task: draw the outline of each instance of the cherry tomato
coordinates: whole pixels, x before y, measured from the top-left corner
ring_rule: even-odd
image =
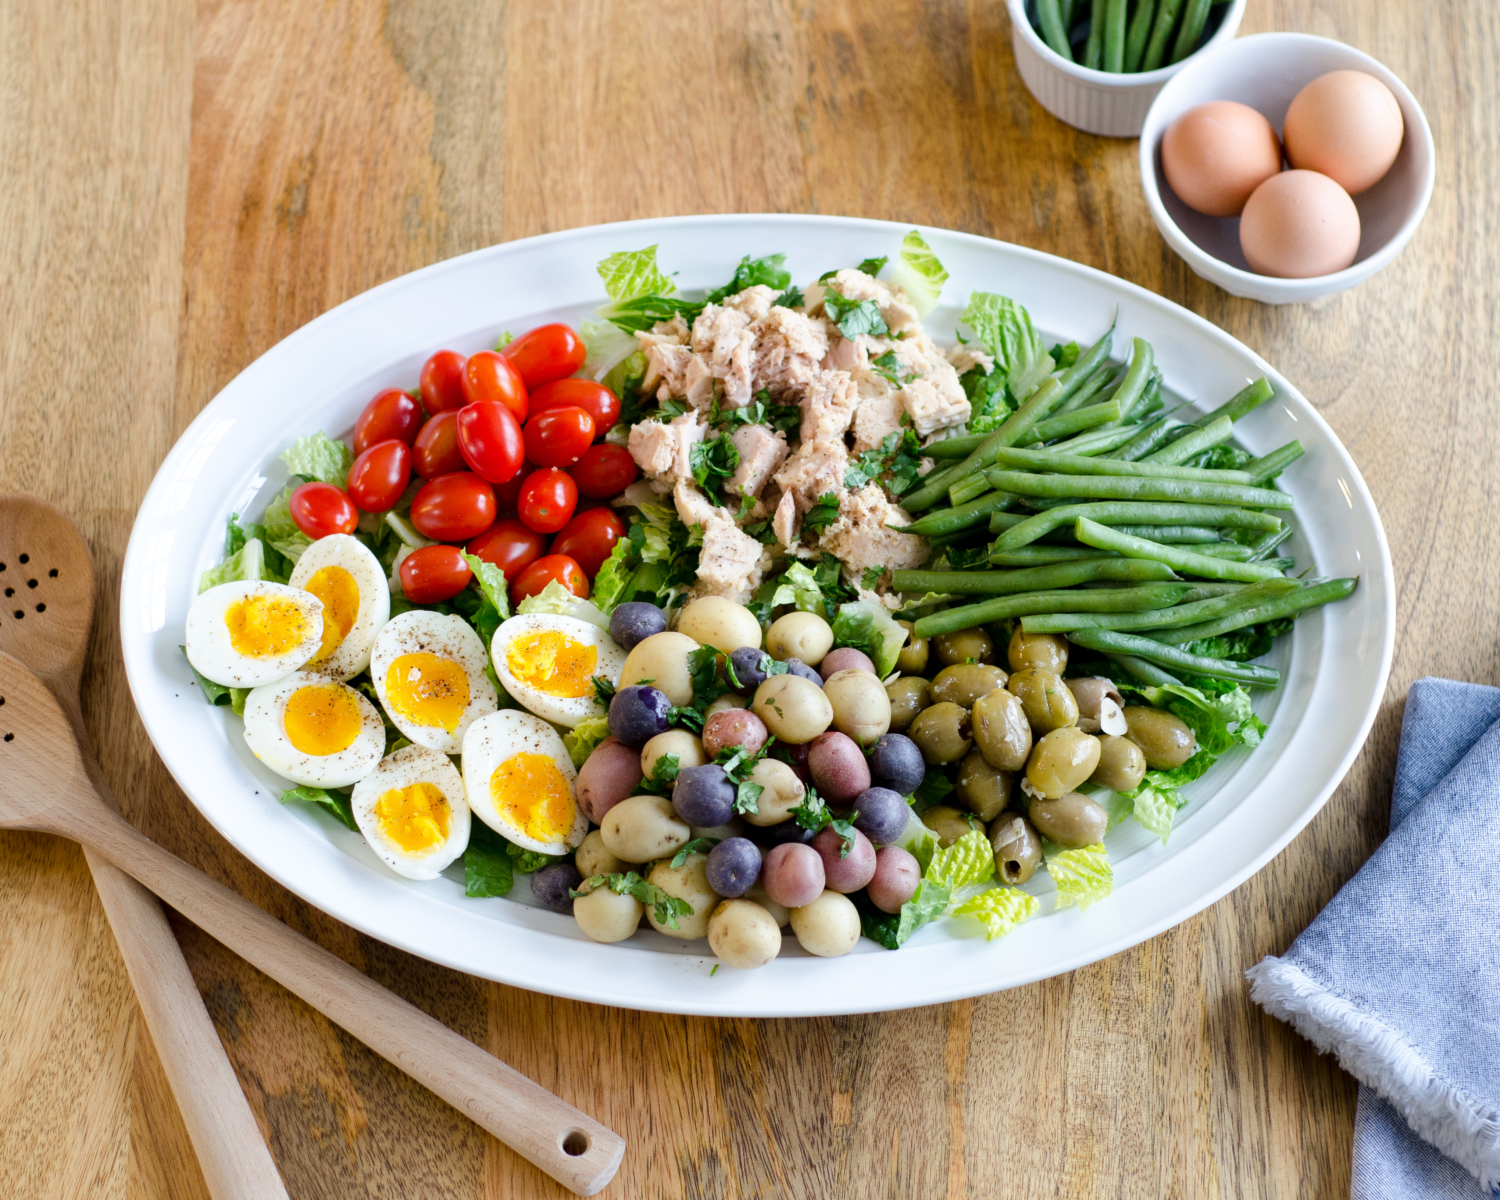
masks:
[[[290,514],[300,530],[313,540],[336,534],[352,534],[358,525],[359,513],[346,493],[332,484],[321,482],[309,482],[301,485],[293,493],[289,501]]]
[[[563,555],[548,555],[537,560],[523,570],[511,586],[511,598],[513,607],[523,600],[544,590],[548,583],[555,581],[560,583],[580,598],[587,599],[590,593],[590,584],[581,567],[572,559]]]
[[[610,498],[622,492],[638,478],[639,470],[626,447],[605,443],[592,445],[569,470],[582,494],[593,499]]]
[[[591,380],[566,378],[537,389],[529,394],[530,412],[533,418],[538,414],[549,409],[572,406],[584,409],[594,419],[594,437],[601,437],[618,422],[621,409],[620,401],[608,388]]]
[[[413,468],[420,477],[430,479],[439,475],[463,470],[466,466],[459,447],[457,411],[447,410],[429,419],[420,429],[413,447]]]
[[[494,494],[489,484],[474,473],[460,471],[438,476],[425,483],[415,496],[411,511],[411,521],[420,534],[438,541],[466,541],[479,535],[493,524],[496,513]]]
[[[462,377],[462,391],[467,404],[489,401],[500,402],[507,407],[518,422],[526,421],[528,414],[528,392],[522,377],[510,360],[493,351],[482,351],[468,358]]]
[[[515,339],[502,350],[501,354],[512,362],[529,390],[570,376],[582,366],[587,356],[587,348],[575,331],[565,324],[556,323],[538,327]]]
[[[568,556],[577,562],[591,580],[596,576],[601,566],[610,555],[616,543],[628,531],[625,523],[611,508],[601,507],[576,515],[553,541],[550,554]]]
[[[399,571],[401,586],[406,598],[417,604],[435,604],[452,598],[465,588],[472,577],[472,571],[465,562],[459,549],[450,545],[435,544],[415,550],[402,561]]]
[[[528,461],[523,461],[521,467],[509,481],[495,485],[495,491],[498,509],[503,514],[514,514],[516,510],[520,491],[527,477],[537,469],[535,465]]]
[[[525,456],[522,430],[511,412],[502,402],[480,401],[463,407],[457,414],[458,443],[464,461],[471,470],[490,483],[502,483],[511,480],[519,471]]]
[[[466,402],[462,381],[466,360],[455,351],[441,350],[431,356],[424,365],[420,377],[420,392],[423,404],[429,416],[435,416],[440,412],[460,408]]]
[[[361,455],[371,446],[390,439],[395,439],[411,446],[424,420],[421,405],[407,393],[398,388],[388,388],[377,394],[367,405],[356,422],[353,441],[355,455]]]
[[[515,516],[502,516],[486,531],[469,542],[467,552],[500,569],[512,582],[519,573],[542,556],[547,548],[547,538],[527,526]]]
[[[528,459],[542,467],[560,467],[572,465],[592,443],[594,431],[592,418],[585,410],[572,406],[550,409],[532,417],[525,426],[525,452]]]
[[[403,440],[390,439],[371,446],[356,458],[348,474],[347,490],[355,505],[363,512],[383,513],[394,507],[406,490],[410,479],[413,453]]]
[[[541,468],[526,478],[518,497],[518,515],[527,526],[538,532],[550,534],[562,529],[573,516],[577,501],[577,487],[571,477],[557,468]]]

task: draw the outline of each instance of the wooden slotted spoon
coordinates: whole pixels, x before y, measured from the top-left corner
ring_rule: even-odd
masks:
[[[613,1177],[623,1157],[625,1142],[616,1133],[574,1108],[231,891],[155,845],[106,803],[96,788],[67,715],[43,682],[14,657],[0,652],[0,827],[51,833],[78,841],[127,872],[204,930],[439,1095],[562,1184],[582,1195],[593,1195]],[[17,550],[14,561],[0,553],[0,604],[0,626],[53,615],[58,618],[54,641],[63,637],[64,619],[78,621],[63,601],[63,571],[86,570],[92,602],[92,574],[86,548],[68,562],[56,546],[56,528],[46,550]],[[20,576],[24,593],[10,574],[18,567],[31,573]],[[7,527],[9,511],[0,506],[0,527]],[[76,680],[83,657],[80,646],[72,677]],[[70,537],[78,537],[63,517]]]

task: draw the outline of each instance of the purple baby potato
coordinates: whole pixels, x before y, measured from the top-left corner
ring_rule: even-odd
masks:
[[[907,826],[910,809],[902,795],[886,787],[872,786],[856,799],[852,815],[854,826],[874,843],[880,845],[892,843],[899,838]]]
[[[869,883],[876,869],[876,851],[868,838],[856,828],[853,842],[846,856],[840,857],[844,844],[843,838],[831,827],[826,827],[816,836],[811,845],[823,861],[826,888],[845,894],[858,891]]]
[[[617,606],[613,611],[610,618],[609,632],[614,641],[628,653],[640,642],[667,629],[667,618],[662,609],[649,603],[641,602],[628,602]]]
[[[573,889],[577,889],[583,878],[571,860],[549,864],[540,868],[531,875],[530,884],[533,895],[543,907],[564,914],[572,914],[573,900],[569,893]]]
[[[711,759],[716,757],[720,750],[727,746],[740,747],[749,755],[758,752],[765,743],[769,735],[764,722],[753,712],[748,709],[731,709],[716,713],[706,719],[702,733],[702,742],[705,754]]]
[[[747,690],[752,690],[760,685],[767,677],[764,665],[774,661],[765,651],[757,647],[743,646],[732,651],[728,658],[728,665],[732,670],[733,674],[730,682],[737,680],[740,688]]]
[[[707,880],[713,891],[721,897],[732,898],[743,896],[753,887],[761,872],[762,856],[760,849],[752,842],[742,837],[731,837],[721,842],[710,851],[706,867]]]
[[[788,908],[796,908],[810,903],[823,893],[825,882],[823,857],[809,845],[793,842],[776,846],[767,854],[762,867],[762,885],[770,899]]]
[[[894,914],[913,896],[921,878],[921,868],[911,853],[899,846],[885,846],[876,852],[873,875],[867,884],[867,893],[872,903],[882,911]]]
[[[859,669],[875,674],[874,662],[865,653],[852,647],[841,647],[833,650],[821,661],[819,668],[822,679],[827,681],[835,672],[846,669]]]
[[[665,693],[653,687],[641,685],[622,688],[612,699],[609,707],[608,722],[611,733],[625,745],[640,748],[651,738],[668,730],[672,703]]]
[[[912,739],[900,733],[889,733],[880,737],[872,746],[868,762],[872,781],[877,786],[889,789],[903,796],[912,794],[925,778],[926,766],[920,750]]]
[[[609,810],[623,800],[633,795],[642,778],[640,753],[612,736],[599,743],[579,770],[577,780],[577,796],[580,807],[593,823],[601,824]]]
[[[871,786],[871,773],[862,751],[854,740],[843,733],[832,731],[818,735],[809,745],[808,764],[814,784],[825,799],[832,805],[847,805]]]
[[[725,824],[732,816],[736,790],[722,767],[713,763],[681,770],[672,792],[672,804],[677,816],[689,825],[695,827],[712,827]]]
[[[787,668],[787,673],[807,680],[821,686],[823,682],[823,678],[818,671],[796,658],[786,659],[784,664]]]

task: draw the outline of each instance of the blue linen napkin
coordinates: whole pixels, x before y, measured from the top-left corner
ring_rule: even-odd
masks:
[[[1391,832],[1381,847],[1280,958],[1268,956],[1248,971],[1252,998],[1337,1059],[1361,1083],[1354,1135],[1351,1193],[1354,1200],[1484,1200],[1500,1194],[1500,689],[1429,678],[1412,685],[1405,708],[1392,801]]]

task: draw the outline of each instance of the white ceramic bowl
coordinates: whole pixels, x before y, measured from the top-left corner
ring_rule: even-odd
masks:
[[[1233,0],[1210,11],[1209,25],[1219,22],[1204,46],[1181,62],[1149,72],[1114,74],[1087,68],[1063,58],[1048,46],[1025,14],[1027,0],[1007,0],[1017,67],[1029,91],[1043,108],[1064,122],[1092,134],[1115,137],[1138,137],[1152,103],[1163,86],[1183,69],[1234,38],[1244,15],[1246,0]]]
[[[1422,110],[1403,83],[1382,64],[1360,51],[1330,39],[1292,32],[1251,35],[1184,62],[1185,68],[1158,93],[1141,132],[1139,168],[1150,212],[1163,237],[1197,274],[1235,295],[1273,304],[1305,302],[1355,286],[1385,267],[1411,238],[1427,209],[1436,177],[1432,133]],[[1405,127],[1402,147],[1390,171],[1378,184],[1354,198],[1361,222],[1361,239],[1354,263],[1341,272],[1304,279],[1280,279],[1251,272],[1239,245],[1239,218],[1214,218],[1193,211],[1173,194],[1161,170],[1159,149],[1165,130],[1186,110],[1213,99],[1242,102],[1265,115],[1279,133],[1291,101],[1306,84],[1327,72],[1343,69],[1365,71],[1387,84],[1401,106]]]

